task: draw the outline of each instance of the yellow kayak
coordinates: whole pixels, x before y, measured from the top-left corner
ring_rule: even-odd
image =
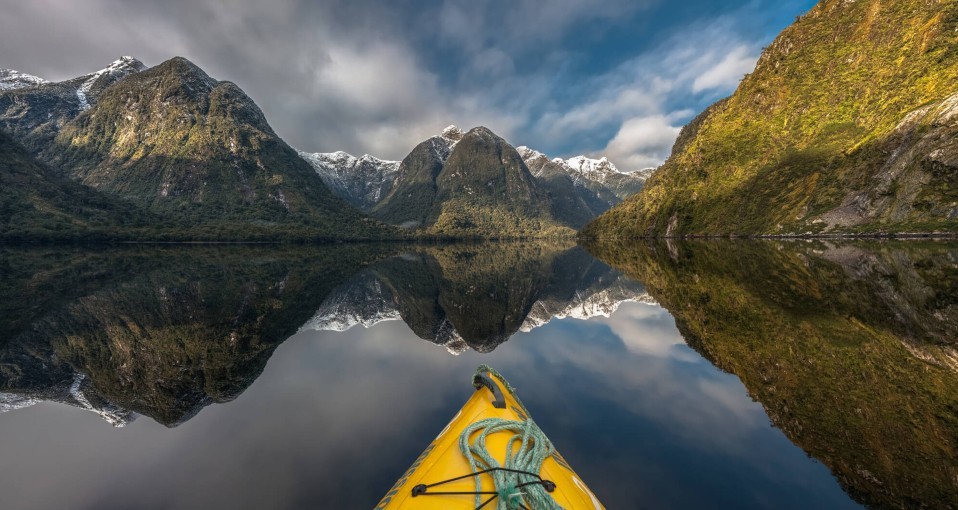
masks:
[[[496,371],[484,365],[477,370],[473,381],[476,391],[452,420],[396,483],[374,510],[401,509],[478,509],[495,510],[605,509],[599,501],[538,428],[508,382]]]

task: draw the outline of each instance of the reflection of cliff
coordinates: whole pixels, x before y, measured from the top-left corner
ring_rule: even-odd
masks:
[[[671,312],[688,343],[716,365],[739,376],[753,397],[763,403],[772,421],[796,443],[828,466],[853,496],[871,506],[886,508],[958,508],[958,305],[958,246],[929,243],[857,243],[839,246],[826,243],[700,242],[685,244],[630,245],[605,250],[598,256],[646,284],[651,295]]]
[[[445,346],[454,354],[469,348],[482,352],[490,352],[518,331],[528,331],[556,317],[586,318],[597,315],[608,315],[623,301],[647,298],[644,288],[592,257],[582,249],[540,244],[511,243],[490,245],[453,245],[421,247],[378,263],[332,293],[305,328],[321,330],[343,330],[358,324],[368,327],[383,320],[403,319],[417,336]]]
[[[103,254],[12,251],[0,253],[0,265],[5,269],[0,305],[3,319],[0,324],[0,407],[19,408],[41,399],[60,401],[97,411],[116,424],[124,424],[134,412],[147,415],[166,425],[180,424],[210,403],[228,401],[239,395],[261,372],[274,349],[308,319],[330,291],[362,268],[377,253],[369,247],[317,247],[297,249],[209,248],[183,248],[164,250],[122,250]]]

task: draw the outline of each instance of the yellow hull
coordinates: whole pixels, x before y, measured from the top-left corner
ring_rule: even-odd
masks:
[[[489,386],[480,386],[459,412],[417,459],[377,506],[375,510],[400,509],[476,509],[476,496],[472,494],[438,494],[445,492],[461,492],[470,493],[476,491],[476,477],[471,476],[445,483],[441,482],[473,473],[465,456],[461,453],[459,443],[462,432],[472,424],[488,418],[524,421],[530,416],[521,403],[509,389],[508,384],[493,374],[485,372],[484,382]],[[560,507],[569,510],[602,510],[603,506],[580,478],[556,451],[544,460],[539,476],[555,485],[549,494]],[[507,447],[514,433],[507,431],[490,433],[486,441],[486,449],[498,462],[500,466],[504,465]],[[488,473],[480,475],[481,491],[495,491],[493,477]],[[496,509],[498,502],[494,496],[482,495],[480,501],[493,500],[484,505],[482,509]],[[495,385],[498,394],[487,387]],[[523,480],[530,480],[529,476],[523,475]]]

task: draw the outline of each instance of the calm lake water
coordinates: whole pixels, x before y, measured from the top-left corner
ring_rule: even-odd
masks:
[[[531,243],[422,246],[352,246],[289,248],[212,247],[85,249],[0,249],[0,496],[2,509],[148,509],[371,508],[471,395],[470,374],[483,362],[507,376],[544,432],[608,508],[824,508],[897,507],[958,508],[958,245],[944,243],[706,242],[654,244],[597,250],[604,263],[574,245]]]

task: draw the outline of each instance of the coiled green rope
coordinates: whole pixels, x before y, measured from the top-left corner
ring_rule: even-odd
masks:
[[[531,473],[540,473],[544,461],[555,452],[553,445],[526,412],[527,419],[520,421],[490,418],[472,424],[461,433],[459,440],[460,450],[467,460],[473,473],[500,467]],[[524,508],[539,510],[562,510],[542,484],[536,483],[539,479],[530,475],[506,471],[492,471],[491,475],[498,495],[496,510],[516,510]],[[514,432],[508,443],[504,465],[500,466],[498,462],[489,452],[485,444],[489,435],[505,431]],[[476,376],[487,372],[501,381],[516,400],[523,407],[514,393],[514,389],[500,373],[485,365],[480,365],[476,372]],[[482,491],[480,475],[475,474],[476,492]],[[476,506],[481,505],[481,496],[476,494]],[[473,434],[477,434],[473,442],[469,439]]]

